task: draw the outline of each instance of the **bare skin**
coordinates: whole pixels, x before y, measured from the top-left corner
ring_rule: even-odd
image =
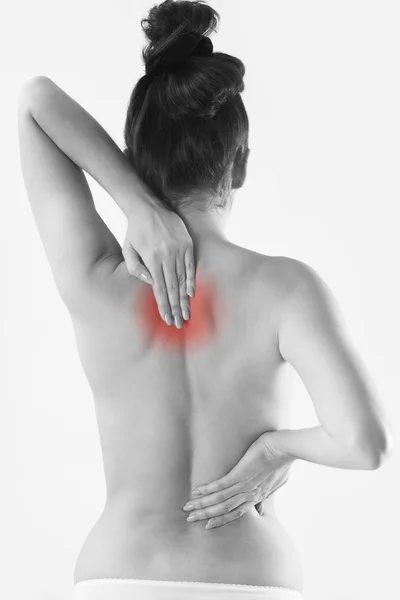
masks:
[[[388,456],[390,437],[382,405],[340,321],[331,293],[311,268],[285,257],[266,257],[231,244],[223,232],[232,198],[223,211],[203,211],[205,198],[192,193],[183,225],[175,214],[164,215],[155,209],[127,160],[108,134],[90,115],[46,76],[29,80],[20,96],[18,115],[21,166],[29,201],[58,290],[71,314],[81,360],[93,393],[103,455],[107,494],[105,506],[84,543],[76,563],[73,582],[106,577],[278,586],[303,591],[301,566],[292,542],[275,515],[273,494],[265,498],[261,516],[254,507],[231,522],[206,531],[202,504],[194,507],[203,519],[190,523],[183,508],[194,488],[212,488],[218,479],[226,479],[258,437],[267,432],[272,456],[297,458],[337,468],[377,469]],[[320,426],[296,430],[286,429],[290,398],[278,387],[285,363],[291,364],[301,378],[315,406]],[[83,171],[100,183],[128,218],[127,237],[122,248],[97,212]],[[143,329],[152,311],[139,310],[136,301],[143,291],[154,293],[158,305],[150,332]],[[189,322],[183,314],[195,270],[190,250],[192,242],[196,264],[196,292]],[[164,316],[168,306],[178,323],[171,330],[173,347],[166,345]],[[213,291],[199,303],[198,274],[210,279]],[[232,161],[232,187],[244,183],[243,163]],[[153,278],[153,288],[140,279],[139,255]],[[195,330],[208,333],[197,346],[192,344]]]
[[[193,488],[203,487],[203,502],[220,503],[208,489],[225,480],[258,437],[267,432],[272,456],[297,458],[337,468],[377,469],[390,453],[390,435],[383,407],[338,315],[333,295],[314,271],[298,261],[282,257],[266,257],[229,243],[224,232],[232,197],[222,211],[203,211],[205,198],[192,193],[184,225],[176,215],[156,211],[124,155],[96,121],[48,78],[41,77],[28,81],[21,94],[18,113],[21,165],[28,197],[57,288],[71,314],[82,364],[93,392],[103,454],[107,491],[105,508],[89,534],[76,563],[74,581],[105,577],[216,582],[279,586],[302,590],[301,566],[290,539],[275,516],[273,496],[264,497],[262,517],[254,507],[234,521],[207,531],[203,519],[190,524],[183,509]],[[297,371],[312,399],[321,425],[297,430],[286,429],[290,398],[278,387],[286,361]],[[97,212],[83,170],[96,179],[128,217],[127,237],[123,249]],[[194,265],[190,257],[192,241],[197,268],[195,297],[191,299],[192,316],[182,324],[180,314],[188,300],[188,283],[193,283]],[[153,288],[137,278],[142,270],[137,257],[141,256],[154,281]],[[211,280],[212,292],[199,301],[204,289],[198,287],[198,274]],[[243,185],[243,166],[233,161],[232,183]],[[171,330],[161,319],[169,306],[178,323]],[[138,308],[137,300],[146,291],[152,298],[154,308]],[[205,517],[199,499],[194,511]],[[273,468],[274,460],[265,469]]]
[[[87,537],[76,563],[74,582],[101,577],[112,577],[282,586],[302,591],[303,582],[300,563],[290,538],[276,517],[273,496],[265,500],[261,517],[255,509],[231,523],[211,530],[204,529],[207,521],[189,522],[183,508],[195,486],[222,476],[235,465],[253,441],[266,430],[285,426],[288,398],[280,397],[277,377],[284,363],[278,351],[276,333],[276,313],[285,290],[289,259],[264,256],[234,245],[224,239],[213,239],[198,248],[197,272],[205,274],[215,282],[224,308],[215,335],[195,349],[183,346],[172,351],[144,337],[138,314],[132,316],[132,299],[147,285],[128,275],[122,255],[118,253],[99,264],[93,274],[92,292],[77,290],[70,300],[70,308],[82,364],[93,391],[103,455],[107,490],[107,499],[104,510]]]
[[[224,311],[214,335],[196,349],[184,345],[172,352],[143,335],[143,314],[133,310],[134,301],[142,290],[154,291],[159,303],[160,291],[133,276],[126,247],[130,244],[139,251],[156,282],[170,257],[186,256],[188,238],[168,226],[148,215],[140,186],[124,155],[96,121],[47,77],[30,80],[21,92],[18,115],[21,166],[28,198],[57,288],[72,317],[81,361],[93,392],[103,454],[108,499],[102,513],[89,534],[77,559],[74,582],[100,577],[112,577],[288,586],[301,591],[302,579],[298,559],[287,534],[275,516],[272,497],[265,501],[263,517],[255,509],[226,526],[206,531],[204,521],[190,523],[183,508],[194,486],[225,475],[239,460],[254,440],[268,429],[283,427],[288,398],[280,397],[276,388],[277,375],[283,361],[278,352],[275,307],[280,304],[286,260],[268,258],[230,244],[222,232],[229,208],[218,215],[195,210],[204,203],[200,197],[193,198],[193,212],[184,219],[193,243],[197,274],[202,273],[212,279],[216,291],[207,316],[215,322],[217,300],[223,303]],[[127,241],[122,248],[96,210],[84,173],[84,169],[101,184],[128,217]],[[177,272],[180,287],[175,299],[186,299],[186,283]],[[170,236],[176,240],[167,261],[163,253]],[[187,324],[193,328],[198,310],[194,310]],[[185,332],[172,326],[176,335]],[[149,244],[152,252],[144,252]]]
[[[203,211],[205,198],[192,194],[183,223],[172,213],[167,217],[153,207],[125,156],[96,121],[47,77],[30,80],[21,93],[18,114],[21,166],[29,201],[57,288],[71,314],[81,360],[93,393],[103,455],[107,494],[105,506],[82,547],[75,568],[74,581],[105,577],[214,582],[280,586],[302,591],[302,572],[293,544],[275,515],[273,494],[265,497],[262,517],[253,506],[238,519],[206,531],[203,506],[198,502],[195,510],[203,519],[190,523],[183,508],[193,488],[203,487],[203,503],[213,498],[206,489],[225,477],[240,461],[254,441],[267,431],[273,456],[288,456],[338,468],[377,469],[388,455],[390,438],[382,405],[340,321],[331,293],[313,270],[291,258],[267,257],[233,245],[225,237],[224,228],[232,197],[223,211]],[[294,367],[310,395],[321,425],[297,430],[286,429],[290,397],[279,388],[285,362]],[[124,212],[129,222],[123,249],[96,210],[83,170],[96,179]],[[191,319],[180,324],[195,265],[190,257],[192,241],[197,270],[195,296],[191,301]],[[138,308],[137,299],[145,290],[157,304],[148,330],[150,312]],[[169,307],[178,322],[165,339],[164,310]],[[200,301],[199,273],[210,280],[213,292]],[[141,279],[138,255],[142,258],[154,281],[152,288]],[[235,160],[232,166],[232,184],[243,184],[243,168]],[[193,344],[194,332],[207,334]]]

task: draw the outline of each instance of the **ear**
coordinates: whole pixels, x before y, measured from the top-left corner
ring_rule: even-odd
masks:
[[[233,165],[232,172],[232,189],[238,189],[242,187],[244,183],[246,176],[247,163],[250,150],[249,148],[243,149],[244,148],[239,148],[236,154]]]

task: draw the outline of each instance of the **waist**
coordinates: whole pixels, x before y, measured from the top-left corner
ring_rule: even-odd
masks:
[[[240,518],[225,525],[208,530],[204,529],[208,520],[189,523],[185,512],[179,506],[174,510],[156,507],[152,507],[150,498],[148,509],[135,512],[132,504],[126,504],[126,497],[107,501],[103,512],[87,537],[76,562],[74,578],[75,583],[93,578],[115,577],[131,579],[164,580],[282,586],[302,591],[302,574],[298,556],[288,535],[273,513],[267,510],[261,517],[254,508]]]

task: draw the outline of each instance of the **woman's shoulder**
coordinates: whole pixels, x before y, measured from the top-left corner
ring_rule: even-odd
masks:
[[[256,252],[250,251],[252,255],[250,259],[253,263],[252,274],[253,279],[257,280],[261,286],[264,286],[267,292],[275,291],[278,298],[283,299],[299,286],[299,284],[305,282],[314,283],[323,280],[313,266],[300,259],[288,256],[278,255],[266,255]]]

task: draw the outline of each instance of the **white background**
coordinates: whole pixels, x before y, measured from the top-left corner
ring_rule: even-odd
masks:
[[[246,185],[237,195],[229,235],[234,242],[267,254],[292,256],[311,264],[326,280],[339,300],[351,333],[385,403],[397,444],[399,429],[399,222],[400,96],[399,91],[400,21],[397,1],[250,1],[215,0],[209,3],[221,13],[220,32],[212,37],[215,49],[238,56],[246,65],[244,101],[249,112],[251,153]],[[143,71],[140,53],[145,42],[139,23],[154,3],[146,0],[35,2],[13,0],[2,8],[2,36],[0,42],[0,88],[1,250],[0,254],[1,368],[1,479],[0,524],[1,596],[8,599],[65,600],[71,596],[74,563],[86,535],[104,506],[105,488],[92,396],[78,360],[69,316],[58,295],[33,220],[20,173],[17,139],[16,103],[21,83],[39,73],[50,77],[95,116],[120,146],[129,94]],[[399,589],[396,555],[399,537],[399,454],[396,447],[394,457],[378,471],[347,471],[296,461],[289,483],[277,493],[277,511],[301,555],[305,576],[305,600],[370,600],[395,598]],[[110,197],[89,177],[98,210],[122,243],[126,221]],[[293,428],[316,424],[312,404],[295,373],[288,385],[294,396]]]

